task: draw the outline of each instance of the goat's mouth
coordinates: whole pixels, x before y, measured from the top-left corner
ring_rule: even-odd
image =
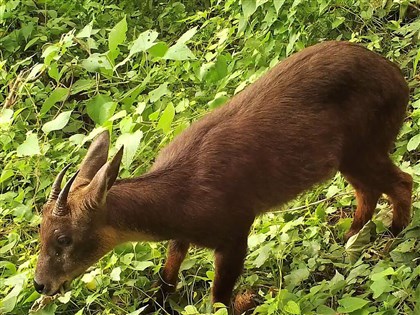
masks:
[[[70,289],[71,281],[65,281],[59,286],[57,290],[45,295],[51,296],[60,295],[64,295],[66,291],[68,291]]]
[[[71,281],[66,281],[61,285],[60,289],[60,293],[63,294],[70,289],[71,285]]]

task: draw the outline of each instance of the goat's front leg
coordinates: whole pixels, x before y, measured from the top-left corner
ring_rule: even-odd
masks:
[[[161,276],[161,289],[165,295],[175,291],[179,273],[180,267],[185,258],[189,248],[189,243],[184,241],[176,240],[171,240],[169,243],[167,257]]]
[[[158,284],[159,285],[159,289],[156,293],[153,300],[149,302],[147,307],[144,311],[145,314],[148,314],[161,309],[159,308],[164,307],[165,297],[166,299],[167,295],[175,291],[178,280],[178,276],[181,265],[188,251],[189,243],[187,242],[176,240],[171,240],[168,247],[167,258],[163,270],[161,274],[161,278]]]
[[[232,292],[235,284],[242,271],[247,249],[247,237],[241,238],[231,244],[220,247],[215,250],[215,262],[216,272],[212,292],[212,297],[213,303],[220,302],[229,307],[231,303]]]

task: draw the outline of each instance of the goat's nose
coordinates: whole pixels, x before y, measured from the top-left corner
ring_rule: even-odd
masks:
[[[45,286],[42,284],[37,283],[34,279],[34,285],[35,289],[38,293],[42,293],[44,289]]]

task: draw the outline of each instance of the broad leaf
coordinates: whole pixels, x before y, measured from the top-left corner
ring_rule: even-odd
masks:
[[[159,100],[162,96],[170,94],[170,91],[167,86],[169,85],[166,82],[162,84],[157,88],[149,92],[149,97],[151,102],[155,102]]]
[[[284,308],[285,311],[291,314],[301,314],[301,312],[300,308],[298,304],[292,300],[288,301]]]
[[[110,277],[112,281],[120,281],[120,276],[122,269],[121,271],[121,267],[118,267],[114,268],[110,274]]]
[[[113,115],[116,108],[116,103],[112,101],[112,98],[107,95],[99,94],[86,103],[87,112],[90,118],[96,123],[100,125],[107,121]]]
[[[50,95],[45,101],[41,108],[40,113],[41,117],[45,115],[52,107],[55,103],[64,101],[67,97],[69,93],[69,89],[65,88],[57,87]]]
[[[155,31],[148,30],[140,34],[136,40],[134,41],[129,53],[129,55],[132,55],[136,53],[145,51],[155,45],[155,41],[158,37],[158,33]]]
[[[28,133],[25,141],[17,147],[17,155],[20,156],[31,156],[40,154],[40,150],[37,135],[32,133]]]
[[[43,125],[42,130],[44,133],[48,133],[52,131],[59,130],[60,130],[66,126],[70,118],[72,111],[66,111],[61,113],[56,117],[56,118],[51,121],[48,122]]]
[[[162,129],[164,133],[169,133],[171,129],[171,124],[174,118],[175,114],[175,110],[174,106],[172,102],[170,102],[165,109],[162,114],[159,120],[157,127],[158,129]]]
[[[189,48],[183,43],[176,43],[176,44],[170,47],[167,51],[163,57],[163,59],[178,60],[182,60],[195,59],[195,56]]]
[[[376,227],[374,222],[369,221],[358,233],[350,237],[345,246],[346,252],[351,263],[355,263],[357,261],[365,247],[370,244],[370,240],[372,233],[374,233]]]
[[[168,50],[168,48],[169,48],[167,44],[163,42],[158,42],[160,43],[157,43],[149,49],[148,50],[149,53],[154,57],[163,57]]]
[[[98,72],[102,68],[111,70],[112,66],[110,62],[106,56],[103,54],[95,53],[91,55],[86,59],[82,61],[82,65],[87,71],[94,72]]]
[[[407,145],[407,150],[409,151],[413,151],[417,149],[419,147],[420,143],[420,134],[416,134],[410,139]]]
[[[129,168],[132,163],[136,153],[139,147],[141,140],[143,136],[143,132],[140,130],[135,131],[137,132],[131,133],[125,133],[123,134],[117,139],[116,144],[117,147],[121,147],[123,144],[124,148],[122,160],[122,165],[127,169]]]
[[[257,8],[256,1],[257,0],[242,0],[242,9],[245,17],[248,18],[255,12]]]
[[[78,33],[76,35],[77,38],[89,38],[91,36],[93,27],[93,21],[92,21],[87,25]]]
[[[361,298],[353,297],[347,297],[338,301],[341,306],[342,307],[338,307],[337,311],[341,313],[349,313],[353,312],[362,308],[369,303],[365,300]]]
[[[108,39],[108,46],[110,51],[113,51],[117,49],[118,45],[123,44],[126,38],[127,26],[126,18],[124,17],[120,22],[116,24],[112,30],[110,31]]]
[[[197,27],[194,27],[186,32],[179,38],[177,42],[180,43],[185,43],[189,40],[195,35],[197,31]]]

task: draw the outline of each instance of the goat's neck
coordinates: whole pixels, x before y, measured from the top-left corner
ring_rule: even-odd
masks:
[[[173,175],[162,173],[154,172],[135,179],[123,180],[117,181],[112,187],[108,193],[107,200],[107,224],[116,237],[116,243],[120,243],[128,241],[143,241],[164,240],[169,238],[173,229],[175,228],[175,222],[179,221],[179,212],[175,209],[177,205],[177,200],[182,195],[179,182],[174,180]]]

